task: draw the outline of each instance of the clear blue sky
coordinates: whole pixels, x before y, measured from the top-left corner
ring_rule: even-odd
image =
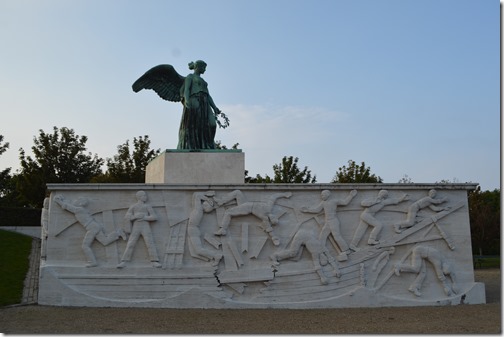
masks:
[[[187,64],[200,58],[209,65],[204,76],[217,106],[230,117],[231,126],[226,129],[218,129],[216,139],[230,147],[237,142],[245,154],[245,166],[250,174],[272,175],[272,166],[286,156],[299,157],[299,165],[308,167],[321,183],[330,181],[338,169],[350,159],[365,163],[386,182],[395,183],[406,174],[416,183],[431,183],[442,180],[480,183],[483,190],[500,188],[500,3],[496,0],[325,0],[185,1],[69,0],[0,0],[0,89],[1,133],[11,148],[0,157],[0,168],[19,169],[19,147],[24,148],[28,154],[39,129],[50,132],[53,126],[73,128],[77,134],[88,136],[88,150],[104,158],[113,157],[118,145],[139,136],[149,135],[154,148],[171,149],[176,147],[182,104],[163,101],[152,91],[133,92],[130,85],[148,69],[159,64],[172,64],[182,76],[190,73]]]

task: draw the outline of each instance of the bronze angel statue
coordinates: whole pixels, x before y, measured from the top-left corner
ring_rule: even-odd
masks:
[[[143,89],[153,89],[162,99],[174,102],[182,102],[183,106],[183,112],[180,124],[179,133],[179,138],[177,149],[215,149],[215,144],[214,139],[217,125],[225,129],[229,124],[229,120],[226,115],[219,110],[211,97],[207,88],[208,84],[200,75],[204,73],[207,65],[204,61],[199,60],[194,62],[189,63],[189,68],[194,72],[185,77],[178,74],[172,65],[165,64],[159,65],[152,68],[133,83],[132,87],[134,92],[138,92]],[[220,117],[224,120],[221,122],[218,117]]]

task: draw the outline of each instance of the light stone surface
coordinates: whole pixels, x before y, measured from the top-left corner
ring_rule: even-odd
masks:
[[[165,183],[174,184],[178,183],[187,184],[243,184],[245,176],[245,157],[241,150],[221,150],[192,152],[180,150],[166,150],[148,164],[146,168],[146,183]]]
[[[1,226],[0,229],[3,230],[14,232],[29,236],[36,238],[41,238],[41,227],[39,226]]]
[[[50,184],[47,238],[41,263],[38,303],[42,305],[108,307],[210,308],[322,308],[455,305],[485,303],[485,285],[474,281],[467,199],[467,191],[475,188],[474,184],[214,184]],[[402,229],[393,225],[405,222],[412,211],[417,216]],[[128,258],[125,253],[128,245],[131,254]]]

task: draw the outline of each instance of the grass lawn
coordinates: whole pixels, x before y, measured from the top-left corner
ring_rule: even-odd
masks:
[[[493,257],[487,256],[475,256],[474,259],[474,267],[478,269],[489,268],[500,268],[500,257],[496,256],[491,256]]]
[[[28,236],[3,230],[0,230],[0,306],[15,304],[21,303],[23,289],[23,285],[29,266],[29,257],[31,250],[32,238]]]

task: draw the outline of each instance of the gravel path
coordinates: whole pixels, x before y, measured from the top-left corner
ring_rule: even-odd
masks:
[[[454,334],[466,333],[477,334],[498,334],[502,333],[501,320],[501,273],[499,269],[482,269],[474,271],[476,282],[485,282],[487,305],[465,305],[441,307],[419,307],[295,310],[276,310],[256,309],[252,310],[178,309],[95,308],[39,306],[33,303],[33,295],[37,289],[26,289],[23,301],[28,304],[0,308],[0,332],[9,334],[108,334],[144,333],[153,334],[347,334],[351,333],[368,334],[418,334],[422,333],[435,334],[449,333]],[[37,265],[32,265],[25,284],[29,287],[36,287],[35,279],[32,273],[36,273]],[[38,258],[32,254],[33,259]]]

